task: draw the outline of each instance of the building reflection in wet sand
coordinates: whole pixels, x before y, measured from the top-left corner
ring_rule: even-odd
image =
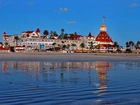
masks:
[[[107,88],[107,72],[111,67],[116,65],[115,63],[103,62],[26,62],[18,61],[20,62],[10,61],[4,61],[0,64],[2,64],[2,71],[6,72],[6,70],[19,70],[26,71],[27,75],[29,73],[28,71],[34,71],[34,73],[32,72],[30,72],[30,75],[35,75],[36,79],[40,78],[40,75],[42,76],[44,82],[58,83],[56,82],[64,83],[68,82],[76,84],[76,83],[87,80],[89,84],[93,84],[94,83],[98,90],[99,91],[93,92],[96,93],[101,93],[98,95],[103,95]],[[138,63],[120,63],[122,66],[122,64],[127,68],[138,68],[140,64]],[[41,74],[39,73],[43,73]]]
[[[2,70],[5,71],[7,70],[5,69],[13,69],[26,70],[35,70],[40,71],[40,62],[19,62],[21,61],[17,62],[12,61],[6,62],[3,61],[2,64]]]
[[[60,79],[61,82],[67,81],[71,81],[72,82],[77,83],[78,79],[83,77],[77,77],[75,76],[79,74],[77,73],[83,72],[88,73],[87,77],[89,81],[89,84],[93,83],[91,82],[93,77],[91,72],[96,70],[97,71],[99,76],[98,76],[100,87],[101,89],[106,87],[106,82],[107,84],[106,77],[107,71],[111,65],[110,63],[106,62],[20,62],[22,61],[18,62],[11,61],[9,62],[2,62],[2,70],[5,71],[8,69],[17,70],[31,70],[38,71],[42,70],[44,81],[49,82],[55,82]],[[53,77],[58,74],[55,73],[59,73],[59,78],[52,78],[53,75]],[[36,76],[37,75],[36,77],[39,78],[39,74],[37,72]],[[70,77],[65,77],[69,75],[67,74],[68,73],[72,76]]]
[[[104,62],[96,62],[95,69],[96,69],[98,73],[98,77],[99,83],[95,85],[98,87],[99,87],[99,93],[102,93],[98,95],[103,95],[105,92],[107,88],[107,70],[109,70],[112,65],[110,64],[112,63]]]
[[[2,61],[0,65],[2,68],[1,75],[5,81],[5,77],[9,79],[13,79],[13,81],[9,83],[13,83],[16,81],[17,85],[19,82],[19,80],[13,78],[14,75],[15,77],[22,76],[18,78],[23,82],[21,84],[20,82],[20,87],[23,86],[29,86],[31,89],[33,85],[34,87],[35,85],[35,89],[44,89],[46,93],[46,90],[50,89],[49,91],[56,91],[60,90],[60,92],[64,90],[64,91],[68,91],[69,94],[72,90],[74,92],[71,94],[75,94],[76,91],[79,96],[85,95],[86,100],[88,96],[91,99],[96,97],[95,101],[98,105],[99,104],[103,102],[108,103],[105,98],[107,98],[108,92],[113,91],[111,90],[115,91],[115,89],[116,88],[109,88],[109,87],[114,85],[114,87],[116,87],[116,83],[112,82],[112,83],[107,81],[113,79],[117,80],[114,76],[116,72],[114,72],[113,77],[112,75],[112,71],[115,71],[122,73],[122,70],[129,70],[129,72],[133,72],[129,69],[133,70],[140,69],[140,63],[138,62],[110,62],[103,62],[105,61],[99,62],[49,62],[25,62],[19,61],[21,62],[9,61]],[[117,74],[118,79],[120,74]],[[7,73],[9,75],[3,75]],[[120,66],[122,69],[119,70]],[[81,97],[82,100],[84,98],[82,97]],[[118,85],[117,87],[116,89],[118,89]],[[121,77],[120,82],[122,79]]]

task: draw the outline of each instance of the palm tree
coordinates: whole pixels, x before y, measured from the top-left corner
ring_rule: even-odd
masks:
[[[139,40],[136,44],[135,46],[134,44],[134,46],[136,50],[140,48],[139,47],[140,42]]]
[[[8,48],[9,46],[8,42],[5,42],[5,47]]]
[[[69,49],[71,45],[69,44],[67,44],[67,48]]]
[[[139,49],[140,42],[139,40],[136,44]]]
[[[55,47],[56,43],[51,44],[54,46],[54,51],[55,49]]]
[[[43,34],[45,34],[43,35],[47,37],[49,34],[48,30],[44,30]]]
[[[63,44],[66,42],[62,41],[60,42]]]
[[[83,52],[83,48],[85,48],[85,44],[83,43],[81,43],[80,46],[82,48],[82,52]]]
[[[77,45],[73,43],[71,45],[73,48],[74,50],[74,47]]]
[[[90,44],[90,48],[92,51],[94,47],[93,44],[94,44],[91,40]]]
[[[63,41],[61,41],[62,45],[61,43],[61,48],[63,51],[63,46],[65,42]]]
[[[16,43],[16,47],[17,45],[17,43],[20,38],[18,36],[14,36],[14,39]]]
[[[63,39],[64,37],[64,31],[66,30],[62,29],[61,28],[61,33],[60,38]]]
[[[50,37],[51,39],[54,34],[54,32],[52,31],[50,31]]]
[[[61,28],[61,33],[65,34],[64,33],[64,31],[66,30],[62,29]]]
[[[62,50],[66,50],[64,49],[68,46],[64,45],[62,46]]]
[[[77,32],[74,32],[74,35],[77,35]]]
[[[115,40],[113,47],[118,48],[116,50],[117,52],[121,52],[120,47],[116,41]]]
[[[116,47],[118,46],[118,43],[115,41],[113,46]]]
[[[128,42],[126,42],[126,49],[129,49],[130,46]]]
[[[132,49],[133,49],[134,43],[133,41],[129,41],[129,44]]]
[[[133,46],[135,47],[134,48],[137,50],[138,48],[137,44]]]
[[[61,49],[62,48],[60,44],[56,45]]]

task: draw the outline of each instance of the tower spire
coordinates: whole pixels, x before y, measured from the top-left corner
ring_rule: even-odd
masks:
[[[103,22],[100,28],[100,31],[105,32],[107,31],[106,27],[104,23]]]

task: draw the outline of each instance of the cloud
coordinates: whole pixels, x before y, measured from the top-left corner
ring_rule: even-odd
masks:
[[[55,10],[52,12],[58,13],[63,12],[67,12],[68,10],[68,8],[64,7],[66,8],[61,8],[63,7],[59,8],[59,10]]]
[[[68,10],[69,9],[65,7],[65,8],[60,7],[62,8],[58,9],[62,12],[67,12]]]
[[[76,21],[70,21],[68,22],[66,23],[68,24],[76,24]]]
[[[138,4],[137,3],[133,3],[129,5],[131,6],[129,7],[133,8],[138,6]]]
[[[35,3],[32,2],[26,2],[27,5],[31,6]]]
[[[65,12],[69,10],[66,8],[63,9],[64,13]]]
[[[58,9],[61,11],[63,11],[63,8]]]
[[[9,1],[5,2],[5,1],[0,0],[0,7],[2,7],[6,5],[11,5],[15,4],[15,2]]]

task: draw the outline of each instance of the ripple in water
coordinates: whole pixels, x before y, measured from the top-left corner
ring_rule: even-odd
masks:
[[[139,84],[140,78],[139,79],[140,71],[140,62],[128,62],[130,63],[124,62],[29,62],[25,62],[19,61],[17,62],[0,62],[1,71],[0,72],[0,105],[58,105],[139,105],[140,103],[139,96],[140,98],[140,82]]]

